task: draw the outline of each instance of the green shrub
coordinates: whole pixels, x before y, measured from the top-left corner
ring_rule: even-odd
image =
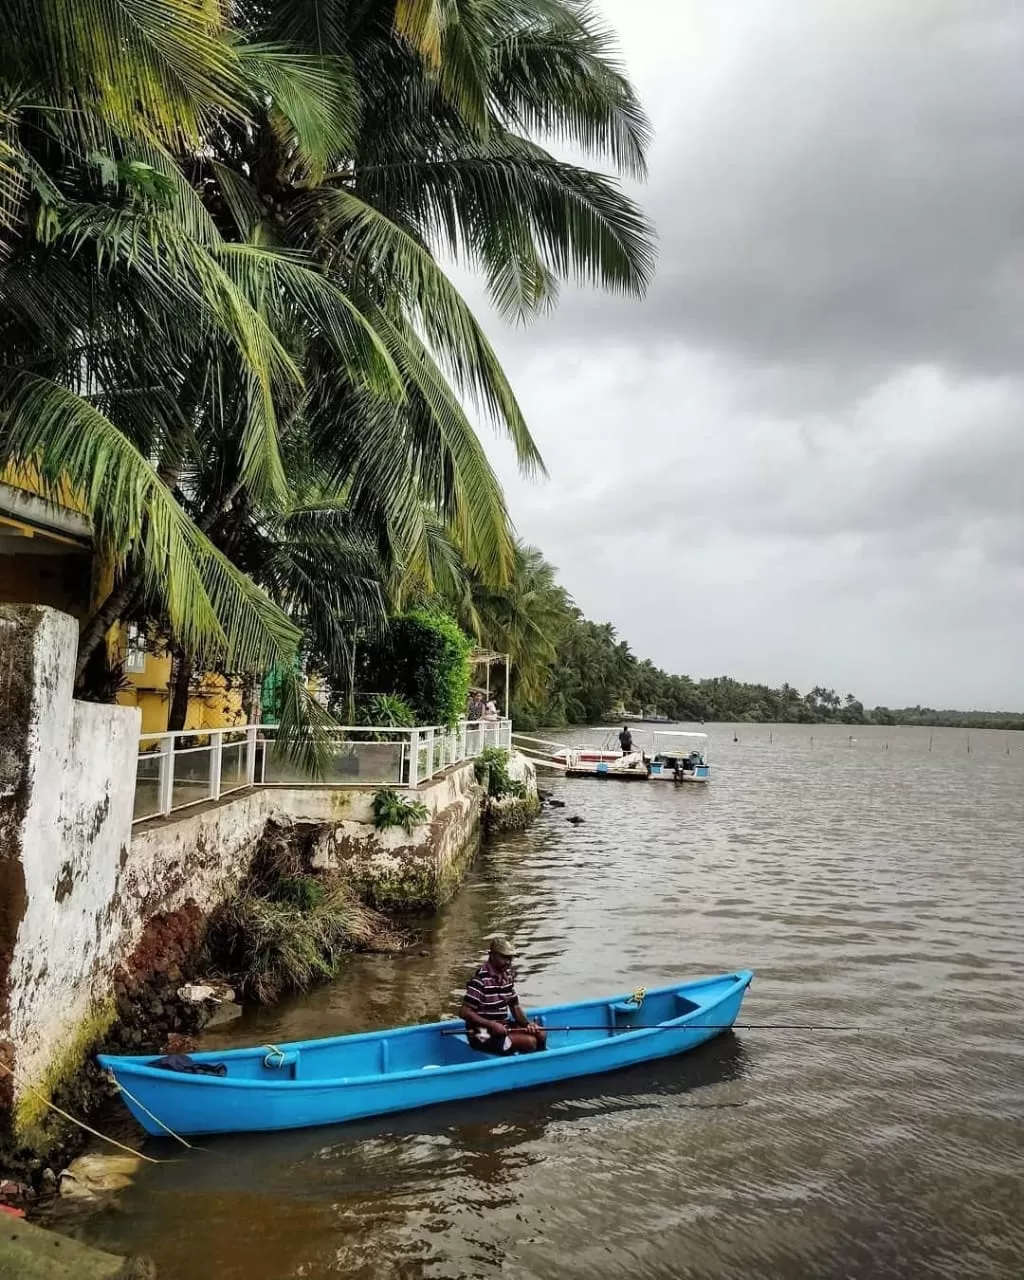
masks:
[[[288,990],[306,990],[316,982],[334,977],[341,955],[353,949],[377,949],[395,944],[395,936],[382,916],[358,902],[350,888],[343,883],[325,884],[314,881],[321,894],[310,909],[279,898],[244,890],[218,908],[210,920],[206,944],[213,962],[228,975],[244,997],[270,1003]]]
[[[497,800],[510,796],[521,799],[525,794],[525,784],[510,777],[509,770],[510,754],[507,749],[492,746],[484,749],[475,762],[475,774],[478,784],[486,786],[489,797]]]
[[[360,687],[395,696],[413,710],[418,724],[453,726],[465,712],[470,680],[469,659],[471,644],[453,619],[440,612],[418,609],[390,620],[386,633],[377,643],[366,648],[361,654],[359,680]]]
[[[305,875],[297,875],[284,878],[274,886],[270,896],[276,901],[289,904],[306,911],[311,911],[322,905],[326,895],[326,891],[322,882],[313,876]]]
[[[416,723],[415,711],[399,696],[392,694],[372,694],[362,702],[358,712],[358,724],[375,727],[390,728],[414,727]]]
[[[373,801],[374,822],[376,829],[381,830],[397,827],[403,828],[409,835],[413,834],[415,827],[425,822],[430,815],[423,801],[418,799],[410,799],[391,789],[380,789],[374,794]]]

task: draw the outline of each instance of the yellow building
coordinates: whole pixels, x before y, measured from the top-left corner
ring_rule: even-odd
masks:
[[[57,501],[45,499],[39,477],[28,468],[0,470],[0,602],[49,605],[83,621],[108,591],[111,577],[94,553],[90,522],[70,489],[59,493]],[[144,639],[134,626],[117,625],[107,636],[108,661],[123,664],[126,686],[117,695],[118,704],[140,707],[143,734],[166,732],[171,698],[171,658],[162,645]],[[230,727],[245,722],[240,682],[211,672],[198,678],[189,700],[185,729]]]

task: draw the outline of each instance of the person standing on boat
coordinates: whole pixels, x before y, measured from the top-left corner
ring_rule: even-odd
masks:
[[[618,736],[618,738],[623,756],[631,754],[633,747],[633,741],[631,733],[627,725]]]
[[[546,1034],[540,1026],[528,1020],[520,1004],[515,985],[512,964],[516,952],[507,938],[499,936],[492,940],[487,961],[480,967],[469,981],[460,1014],[467,1026],[467,1041],[475,1050],[500,1056],[546,1049]]]

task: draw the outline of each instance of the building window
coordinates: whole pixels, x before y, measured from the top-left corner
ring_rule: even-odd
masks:
[[[146,663],[146,643],[145,638],[136,624],[132,623],[128,627],[127,653],[124,670],[128,673],[140,674],[144,672]]]

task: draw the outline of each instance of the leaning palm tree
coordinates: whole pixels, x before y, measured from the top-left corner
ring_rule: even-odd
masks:
[[[161,614],[189,659],[257,669],[295,654],[300,620],[283,592],[275,602],[232,558],[231,516],[242,507],[259,529],[274,531],[275,514],[293,511],[310,476],[283,442],[299,438],[316,461],[315,491],[327,501],[344,500],[348,528],[375,548],[385,578],[430,544],[429,529],[438,525],[485,581],[502,582],[514,563],[505,501],[465,405],[474,403],[513,439],[523,466],[540,466],[539,455],[490,344],[440,264],[443,255],[459,256],[484,273],[492,296],[506,315],[526,315],[553,301],[558,280],[573,275],[613,288],[640,293],[651,268],[649,229],[614,182],[547,152],[537,138],[558,137],[630,172],[641,173],[647,125],[586,6],[567,0],[240,0],[229,9],[212,0],[119,0],[113,27],[107,6],[17,0],[0,15],[0,459],[33,463],[45,485],[71,481],[92,517],[98,545],[120,568],[114,586],[82,631],[82,669],[111,623],[141,602]]]
[[[277,450],[276,416],[301,385],[301,376],[256,294],[254,276],[271,296],[283,278],[325,330],[335,319],[339,363],[370,387],[401,393],[396,371],[366,321],[308,265],[252,255],[246,289],[238,265],[179,164],[180,155],[200,151],[213,119],[244,119],[247,77],[219,6],[204,0],[166,0],[84,8],[54,1],[43,4],[13,3],[0,9],[0,113],[5,183],[0,194],[0,461],[29,467],[46,493],[70,483],[91,518],[98,552],[119,566],[119,580],[83,633],[80,671],[109,625],[144,593],[159,598],[172,630],[195,652],[240,668],[257,667],[295,650],[299,632],[281,610],[225,557],[180,499],[192,439],[232,410],[219,391],[232,377],[245,386],[246,411],[236,427],[242,483],[265,499],[288,493]]]

